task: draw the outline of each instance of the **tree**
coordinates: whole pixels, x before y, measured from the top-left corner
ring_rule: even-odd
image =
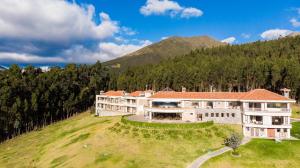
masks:
[[[233,153],[234,155],[238,155],[238,154],[237,150],[241,143],[241,139],[239,135],[236,133],[231,134],[229,137],[228,137],[224,139],[224,144],[229,147],[233,149]]]

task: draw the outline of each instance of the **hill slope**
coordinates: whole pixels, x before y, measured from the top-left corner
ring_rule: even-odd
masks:
[[[0,144],[0,167],[104,167],[128,168],[131,167],[157,168],[166,167],[186,167],[186,165],[198,156],[205,153],[209,150],[221,147],[223,142],[223,136],[227,136],[232,131],[236,131],[241,132],[241,126],[219,125],[215,124],[211,126],[189,129],[181,129],[151,128],[153,129],[137,127],[128,124],[120,123],[120,117],[95,117],[88,113],[84,113],[77,116],[55,124],[46,127],[39,131],[34,131],[20,136]]]
[[[204,47],[206,48],[219,46],[227,44],[215,40],[207,36],[197,36],[193,37],[171,37],[143,48],[137,51],[124,56],[104,63],[106,65],[118,67],[117,66],[119,63],[121,70],[129,66],[158,63],[163,59],[169,58],[181,55],[187,54],[191,51],[195,49]]]

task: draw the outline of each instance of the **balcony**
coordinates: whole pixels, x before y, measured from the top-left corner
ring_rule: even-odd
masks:
[[[258,112],[263,113],[261,112],[268,113],[272,113],[276,112],[283,113],[291,113],[291,109],[285,108],[280,108],[272,109],[274,108],[270,109],[264,109],[264,110],[260,108],[247,108],[243,110],[246,112]]]

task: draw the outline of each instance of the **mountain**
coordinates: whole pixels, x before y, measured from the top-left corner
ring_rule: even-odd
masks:
[[[8,69],[0,65],[0,71],[6,70]]]
[[[104,63],[106,65],[110,66],[114,68],[119,68],[123,69],[130,66],[159,63],[163,59],[165,59],[181,55],[187,54],[191,51],[198,48],[208,48],[220,46],[226,44],[207,36],[184,37],[178,37],[174,36],[176,37],[171,37],[143,48],[139,50],[121,57]]]

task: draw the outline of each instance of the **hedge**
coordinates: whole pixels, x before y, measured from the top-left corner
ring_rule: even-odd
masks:
[[[213,121],[192,123],[166,123],[142,122],[130,120],[126,117],[128,116],[122,116],[121,121],[122,123],[127,124],[138,127],[151,128],[166,128],[164,129],[170,128],[177,129],[194,128],[202,128],[207,127],[213,125]]]

